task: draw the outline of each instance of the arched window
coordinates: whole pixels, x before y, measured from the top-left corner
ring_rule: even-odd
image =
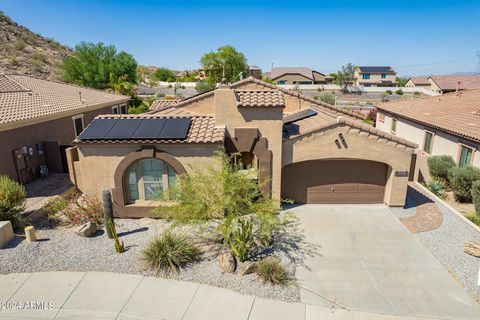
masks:
[[[176,174],[172,167],[162,160],[152,158],[150,159],[143,159],[134,163],[128,168],[125,176],[126,198],[129,203],[132,203],[138,200],[147,200],[152,201],[169,200],[169,195],[168,190],[174,186],[176,182]]]

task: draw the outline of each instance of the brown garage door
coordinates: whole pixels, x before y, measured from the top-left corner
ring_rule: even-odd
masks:
[[[282,173],[282,198],[287,199],[291,199],[298,203],[383,203],[387,173],[387,165],[378,162],[362,160],[313,160],[292,164],[283,168]]]

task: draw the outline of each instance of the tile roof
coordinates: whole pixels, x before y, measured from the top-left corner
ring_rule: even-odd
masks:
[[[225,126],[215,126],[215,120],[213,117],[205,116],[195,116],[191,117],[179,116],[159,116],[143,114],[138,115],[101,115],[96,117],[96,119],[152,119],[191,118],[192,121],[187,134],[187,138],[182,140],[156,139],[151,139],[147,140],[143,139],[134,140],[130,139],[100,140],[94,140],[82,141],[77,138],[74,142],[74,144],[92,144],[117,143],[115,144],[126,143],[128,144],[133,143],[135,144],[156,143],[189,144],[194,143],[223,143],[225,136]]]
[[[412,77],[408,80],[413,80],[411,81],[415,84],[423,85],[422,84],[430,85],[430,82],[428,80],[429,77],[425,77],[419,76],[417,77]]]
[[[392,67],[388,66],[358,66],[358,67],[362,73],[395,73],[395,72]]]
[[[174,105],[180,101],[181,100],[170,100],[158,99],[153,102],[149,109],[149,111],[162,110],[170,107]]]
[[[340,124],[345,124],[351,127],[359,129],[362,131],[367,132],[373,135],[387,139],[412,148],[418,148],[416,144],[402,138],[390,134],[357,120],[341,117],[342,116],[336,118],[329,114],[317,108],[313,107],[312,109],[318,112],[316,115],[301,119],[300,120],[284,124],[283,129],[283,140],[295,139],[314,132]]]
[[[426,125],[430,127],[444,131],[457,136],[480,142],[480,89],[463,90],[458,93],[453,92],[434,97],[429,97],[421,99],[411,99],[385,103],[377,106],[378,109],[397,115],[402,118]]]
[[[446,76],[431,76],[430,78],[437,84],[440,89],[445,90],[455,90],[457,86],[458,82],[460,82],[459,89],[463,90],[468,89],[480,88],[480,75],[478,76],[470,75],[472,76],[452,76],[448,75]]]
[[[278,68],[274,68],[268,73],[268,77],[271,79],[275,79],[286,74],[299,74],[313,81],[314,80],[313,73],[314,70],[304,67],[276,67]]]
[[[278,107],[285,108],[285,101],[284,96],[282,92],[277,90],[235,90],[238,102],[238,107],[251,108],[257,108],[267,107],[269,108]]]
[[[120,103],[128,101],[130,97],[101,91],[68,84],[45,80],[29,76],[19,75],[0,75],[0,126],[26,120],[42,118],[75,111],[80,111],[89,108],[111,104]]]

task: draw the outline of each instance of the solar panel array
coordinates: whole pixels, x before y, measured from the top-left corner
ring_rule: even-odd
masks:
[[[191,118],[156,118],[142,119],[128,118],[126,119],[94,119],[86,129],[79,135],[78,139],[86,141],[89,140],[141,140],[146,139],[157,140],[186,139],[191,122]]]
[[[316,111],[312,109],[308,108],[289,116],[285,116],[283,121],[285,125],[286,124],[301,120],[318,114],[317,111]]]

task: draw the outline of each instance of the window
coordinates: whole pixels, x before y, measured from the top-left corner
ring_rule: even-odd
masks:
[[[370,74],[362,74],[362,79],[370,79]]]
[[[381,76],[382,79],[384,79],[388,76],[384,73],[382,73]]]
[[[397,125],[397,119],[392,119],[391,126],[391,133],[395,134],[396,133]]]
[[[426,153],[431,154],[433,145],[433,140],[434,134],[430,132],[426,131],[425,134],[424,143],[424,145],[423,149]]]
[[[112,112],[115,114],[119,114],[119,107],[117,106],[113,106],[112,108]]]
[[[79,115],[72,117],[74,125],[74,131],[76,136],[79,136],[81,132],[82,132],[84,128],[83,115]]]
[[[371,84],[367,83],[362,85],[365,87],[371,87]]]
[[[385,114],[381,113],[378,113],[378,118],[379,122],[384,123],[385,119]]]
[[[286,83],[286,81],[284,80],[281,80],[277,81],[277,83],[278,84],[282,85]]]
[[[472,148],[462,145],[459,146],[461,147],[460,154],[459,163],[459,167],[462,167],[470,165],[472,162],[473,154],[474,150]]]
[[[143,159],[132,164],[127,171],[125,178],[126,195],[128,203],[132,203],[138,200],[147,200],[151,201],[166,200],[170,199],[168,192],[169,188],[172,188],[176,183],[176,174],[172,167],[163,161],[158,159]]]
[[[120,104],[120,110],[122,114],[126,114],[128,113],[127,110],[126,104],[122,104],[121,106]]]

